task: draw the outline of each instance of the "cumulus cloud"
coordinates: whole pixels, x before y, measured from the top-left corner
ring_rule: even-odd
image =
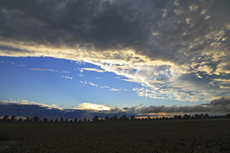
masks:
[[[152,98],[161,98],[196,101],[201,100],[210,100],[219,96],[227,96],[230,90],[227,86],[214,86],[213,79],[217,78],[222,78],[229,79],[230,69],[229,34],[229,27],[230,23],[227,14],[229,14],[229,0],[218,1],[200,0],[190,1],[155,1],[149,0],[143,1],[139,0],[135,1],[127,0],[120,1],[110,0],[91,0],[83,1],[67,0],[64,2],[60,0],[52,1],[46,1],[35,0],[22,2],[0,1],[0,56],[22,57],[36,57],[43,56],[87,62],[96,65],[102,69],[85,68],[80,70],[103,72],[108,71],[126,77],[125,81],[140,83],[145,90],[136,90],[140,96],[146,96]]]

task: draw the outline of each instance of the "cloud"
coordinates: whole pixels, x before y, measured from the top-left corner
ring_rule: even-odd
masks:
[[[67,0],[64,2],[60,0],[52,1],[45,1],[35,0],[31,1],[21,2],[0,1],[0,56],[21,57],[38,57],[43,56],[85,62],[93,64],[102,69],[84,68],[80,71],[112,72],[116,74],[128,78],[123,81],[130,81],[141,84],[145,90],[141,91],[136,89],[138,95],[153,98],[162,98],[180,100],[198,101],[202,100],[207,101],[222,96],[226,97],[230,90],[227,85],[214,86],[213,79],[218,78],[222,78],[229,79],[230,69],[230,65],[229,61],[230,55],[229,49],[230,45],[229,20],[226,14],[230,13],[228,0],[218,1],[198,0],[186,2],[182,1],[158,1],[146,0],[145,2],[137,0],[138,1],[125,0],[121,1],[109,0],[93,0],[81,1]],[[36,70],[46,70],[37,68]]]
[[[38,71],[56,71],[58,70],[46,69],[37,68],[33,68],[29,70]]]
[[[109,90],[112,91],[120,91],[121,89],[110,88]]]
[[[142,113],[140,114],[158,113],[162,112],[167,113],[196,113],[201,112],[222,113],[226,113],[230,111],[230,97],[224,98],[223,96],[222,98],[213,100],[209,103],[197,105],[191,106],[163,106],[165,105],[159,106],[153,106],[155,105],[144,107],[132,107],[128,109],[127,110],[127,111],[131,111],[137,113],[137,114]]]
[[[170,115],[181,113],[219,113],[228,113],[230,110],[230,97],[225,98],[223,97],[221,98],[212,100],[210,103],[203,104],[191,106],[155,106],[153,105],[149,106],[145,106],[139,105],[141,106],[127,107],[121,108],[117,106],[112,107],[107,105],[102,104],[88,103],[81,103],[78,108],[68,109],[64,109],[60,108],[53,104],[51,105],[43,104],[32,102],[25,101],[21,102],[11,101],[0,101],[0,116],[6,115],[6,114],[10,116],[14,115],[22,117],[28,117],[26,116],[32,117],[37,115],[41,118],[47,118],[51,119],[64,117],[68,119],[79,118],[77,119],[84,118],[90,119],[97,114],[100,118],[104,118],[106,116],[110,116],[110,117],[115,115],[119,116],[126,115],[130,117],[132,115],[136,116],[157,115],[161,115],[165,116]]]
[[[102,73],[106,71],[102,70],[91,68],[81,68],[81,70],[92,71],[98,72]]]
[[[44,104],[33,102],[29,102],[26,100],[14,101],[10,100],[12,101],[0,101],[0,105],[11,105],[9,106],[14,105],[18,105],[22,106],[22,107],[27,105],[28,106],[35,106],[35,105],[39,107],[42,107],[46,109],[54,109],[63,110],[62,108],[58,107],[54,104],[50,105]]]
[[[19,103],[15,102],[4,101],[0,101],[0,116],[6,115],[6,114],[10,116],[15,115],[17,116],[15,117],[20,117],[24,118],[28,117],[32,118],[36,115],[40,117],[41,119],[46,118],[50,119],[61,118],[61,117],[69,119],[73,119],[75,118],[82,119],[84,118],[91,119],[96,115],[97,115],[101,118],[105,118],[105,116],[112,116],[116,115],[119,117],[126,114],[126,112],[122,111],[118,111],[121,109],[116,109],[116,111],[113,109],[116,107],[111,107],[111,111],[109,106],[101,104],[84,103],[80,104],[80,108],[68,109],[64,109],[60,108],[53,104],[51,105],[42,104],[33,102],[27,102],[29,101]]]
[[[101,104],[87,103],[81,103],[83,104],[79,104],[79,108],[75,108],[77,109],[90,110],[111,110],[110,106],[108,106]]]
[[[217,106],[220,105],[225,106],[230,105],[230,97],[225,98],[223,97],[219,98],[221,99],[216,99],[211,101],[209,105],[213,106]]]
[[[190,11],[196,11],[198,8],[198,6],[194,5],[190,5],[192,6],[189,6]]]
[[[97,87],[99,86],[91,82],[88,82],[88,84],[91,84],[89,85]]]
[[[202,10],[201,14],[205,14],[206,12],[206,10]]]
[[[209,20],[207,19],[211,18],[211,16],[207,16],[206,15],[205,20]]]
[[[71,73],[68,71],[62,71],[59,73]]]
[[[72,77],[68,76],[62,76],[63,78],[72,79],[74,79]]]

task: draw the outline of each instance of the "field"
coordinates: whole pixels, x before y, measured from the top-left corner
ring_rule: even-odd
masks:
[[[0,142],[15,141],[19,142],[15,145],[11,146],[9,151],[10,153],[17,152],[39,152],[43,153],[48,152],[107,152],[156,152],[171,153],[169,152],[197,153],[208,152],[206,153],[230,152],[230,120],[224,119],[222,120],[191,120],[157,121],[145,121],[123,122],[97,123],[0,123]]]

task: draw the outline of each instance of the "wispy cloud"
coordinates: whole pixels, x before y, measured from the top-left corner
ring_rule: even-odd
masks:
[[[81,70],[92,71],[98,72],[102,73],[106,71],[98,69],[92,68],[81,68]]]
[[[88,82],[88,84],[91,84],[89,85],[97,87],[99,86],[91,82]]]
[[[59,70],[46,69],[37,68],[33,68],[29,70],[38,71],[57,71]]]
[[[110,88],[110,89],[107,90],[114,91],[120,91],[121,89]]]
[[[64,78],[69,79],[74,79],[72,77],[68,76],[61,76]]]
[[[84,84],[88,84],[92,86],[98,87],[98,85],[91,82],[85,81],[80,81],[80,83]]]

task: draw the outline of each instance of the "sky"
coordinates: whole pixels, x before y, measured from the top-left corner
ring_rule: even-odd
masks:
[[[106,116],[122,115],[139,117],[144,116],[172,116],[176,114],[195,114],[208,113],[212,115],[225,114],[230,112],[230,1],[226,0],[200,0],[188,1],[176,0],[172,1],[150,0],[124,0],[120,1],[114,0],[49,0],[27,0],[21,1],[1,0],[0,5],[0,115],[13,115],[24,117],[37,115],[41,117],[56,118],[91,118],[96,115],[102,118]]]

